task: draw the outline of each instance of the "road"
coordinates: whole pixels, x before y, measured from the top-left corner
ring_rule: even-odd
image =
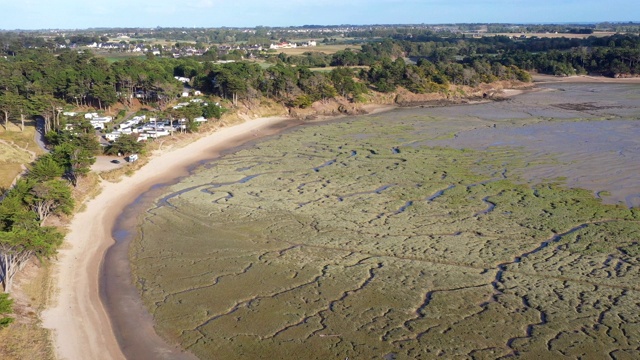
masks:
[[[45,139],[45,134],[44,129],[45,121],[43,117],[41,116],[37,116],[35,117],[36,131],[34,136],[34,140],[39,147],[46,153],[50,152],[48,148],[47,150]]]

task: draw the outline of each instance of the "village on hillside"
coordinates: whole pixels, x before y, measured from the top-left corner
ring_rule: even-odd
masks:
[[[65,130],[69,131],[73,131],[74,127],[73,123],[83,118],[88,121],[100,137],[101,145],[106,146],[115,141],[123,135],[133,135],[136,139],[139,142],[171,135],[175,132],[186,132],[188,122],[193,122],[197,124],[207,122],[207,119],[203,116],[199,116],[189,119],[184,117],[176,119],[168,118],[159,118],[143,114],[134,116],[129,119],[121,119],[115,123],[113,116],[109,116],[101,115],[96,112],[90,112],[82,113],[69,111],[62,114],[70,120],[66,125]],[[201,98],[192,96],[203,95],[198,91],[184,91],[181,97],[189,100],[181,102],[171,107],[172,109],[177,110],[189,106],[208,106],[209,104]],[[214,105],[220,108],[220,104],[216,102]]]

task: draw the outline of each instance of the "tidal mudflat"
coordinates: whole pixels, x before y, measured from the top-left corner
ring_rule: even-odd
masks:
[[[638,86],[562,84],[506,101],[478,105],[401,110],[318,125],[301,126],[211,162],[169,189],[140,219],[139,237],[131,248],[132,270],[144,302],[155,319],[157,332],[203,359],[369,359],[429,359],[435,356],[495,359],[506,355],[528,358],[640,358],[640,245],[640,217],[632,196],[640,193],[640,185],[632,180],[638,169],[640,94]],[[596,146],[580,146],[580,141],[604,140]]]

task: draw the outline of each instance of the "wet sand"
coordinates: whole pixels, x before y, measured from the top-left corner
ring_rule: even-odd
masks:
[[[595,88],[582,83],[547,83],[537,88],[545,90],[526,94],[502,104],[477,105],[471,113],[462,108],[438,111],[440,115],[473,117],[478,122],[477,126],[457,132],[453,138],[427,142],[422,145],[473,149],[487,151],[498,148],[520,148],[526,151],[528,163],[518,168],[509,168],[508,172],[530,183],[538,183],[558,180],[569,187],[591,190],[596,197],[601,197],[605,203],[614,204],[621,203],[629,207],[640,207],[640,188],[636,180],[640,167],[640,121],[640,86],[614,83],[600,83]],[[539,163],[538,159],[554,158],[553,162]]]

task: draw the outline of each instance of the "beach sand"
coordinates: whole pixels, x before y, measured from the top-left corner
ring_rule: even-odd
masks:
[[[181,148],[155,153],[147,164],[130,177],[126,177],[118,183],[101,182],[101,194],[86,203],[84,211],[76,214],[70,225],[63,248],[59,253],[53,280],[54,286],[53,302],[51,307],[42,313],[43,327],[52,330],[55,349],[58,359],[125,359],[113,332],[110,319],[102,303],[100,295],[100,267],[106,251],[114,242],[112,235],[112,229],[119,214],[142,193],[155,184],[172,180],[188,174],[187,167],[199,161],[215,157],[222,151],[236,146],[241,143],[268,134],[269,127],[285,121],[291,121],[287,118],[273,117],[254,120],[221,129]]]

